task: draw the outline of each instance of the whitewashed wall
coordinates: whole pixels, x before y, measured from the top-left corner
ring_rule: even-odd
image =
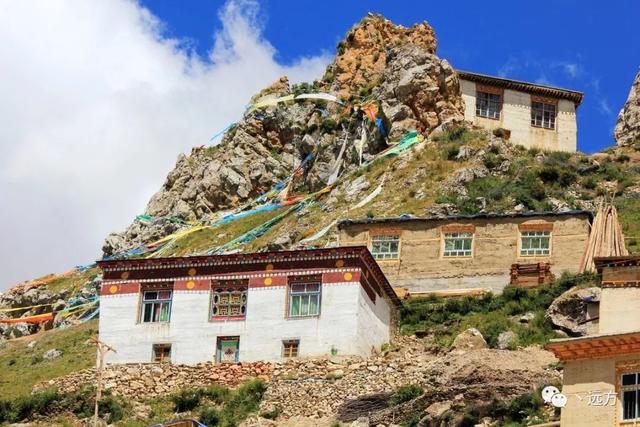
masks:
[[[576,151],[577,143],[577,133],[576,112],[574,103],[567,100],[559,100],[557,109],[556,126],[554,130],[540,128],[531,126],[531,95],[527,93],[505,89],[501,116],[499,120],[490,119],[476,116],[476,82],[460,79],[462,97],[465,104],[465,120],[490,130],[501,128],[511,131],[510,141],[528,148],[535,147],[542,149],[554,151]]]
[[[282,339],[300,339],[299,356],[317,356],[330,354],[333,347],[340,354],[368,355],[373,347],[378,348],[389,339],[390,310],[383,298],[379,297],[372,303],[358,282],[322,284],[320,317],[295,319],[286,317],[286,287],[276,286],[249,289],[246,321],[209,321],[209,291],[174,291],[170,323],[143,324],[138,322],[139,294],[103,295],[101,299],[100,338],[117,349],[117,353],[108,353],[106,363],[143,363],[152,361],[152,344],[172,343],[171,362],[179,364],[194,364],[215,359],[217,336],[240,336],[239,355],[241,361],[280,360],[282,351]]]

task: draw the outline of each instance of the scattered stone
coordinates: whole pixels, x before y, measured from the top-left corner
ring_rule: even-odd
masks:
[[[498,334],[497,345],[498,349],[505,350],[512,349],[517,341],[517,335],[512,331],[505,331]]]
[[[51,349],[44,352],[42,357],[46,360],[52,360],[58,358],[64,353],[60,350],[56,349]]]
[[[522,323],[528,323],[532,321],[535,317],[535,313],[531,312],[528,312],[519,317],[519,322]]]
[[[352,201],[356,199],[362,192],[370,187],[369,183],[364,175],[363,175],[348,183],[345,189],[345,200]]]

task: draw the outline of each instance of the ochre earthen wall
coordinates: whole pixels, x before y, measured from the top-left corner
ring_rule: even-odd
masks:
[[[589,233],[589,220],[587,215],[558,217],[560,216],[486,219],[413,221],[383,224],[364,224],[342,225],[340,232],[340,245],[347,246],[364,245],[371,248],[371,236],[380,233],[390,234],[395,230],[400,236],[400,254],[398,260],[378,260],[379,264],[392,285],[404,287],[414,291],[473,288],[489,288],[494,291],[500,291],[509,281],[510,266],[514,263],[550,262],[554,274],[558,275],[565,271],[574,273],[578,271],[581,257],[587,244]],[[519,256],[520,233],[518,228],[522,224],[551,224],[553,228],[551,234],[551,252],[549,256]],[[443,258],[444,245],[442,227],[450,225],[474,225],[475,229],[471,257],[457,258]]]
[[[561,427],[593,427],[627,425],[637,425],[633,423],[627,424],[621,422],[620,380],[622,373],[640,372],[640,354],[630,355],[610,358],[574,361],[568,361],[564,364],[562,393],[567,397],[566,407],[561,410]]]

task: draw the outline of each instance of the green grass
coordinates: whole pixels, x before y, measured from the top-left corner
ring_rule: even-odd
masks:
[[[88,269],[84,272],[75,272],[67,276],[61,276],[53,280],[47,284],[47,289],[53,292],[58,292],[64,289],[69,290],[69,295],[73,295],[83,288],[86,283],[94,278],[100,271],[98,267]]]
[[[509,287],[500,295],[486,294],[481,297],[440,298],[434,297],[412,299],[405,303],[401,315],[401,333],[411,334],[417,331],[429,331],[434,334],[435,342],[444,347],[449,347],[457,335],[464,330],[473,327],[479,329],[490,347],[496,347],[499,334],[510,329],[518,336],[514,346],[525,346],[533,344],[543,344],[556,336],[552,326],[544,318],[545,311],[556,297],[574,286],[593,286],[598,278],[591,274],[577,275],[566,274],[550,284],[533,289],[526,289]],[[523,324],[513,318],[528,312],[534,312],[535,318],[527,324]]]
[[[94,366],[96,358],[96,347],[90,344],[85,344],[86,340],[97,333],[97,320],[93,320],[80,325],[61,330],[56,329],[44,332],[40,334],[5,342],[0,348],[0,399],[4,399],[27,395],[31,392],[33,386],[37,383],[58,377],[76,371]],[[49,361],[43,359],[42,354],[53,347],[63,351],[62,356]],[[27,344],[34,340],[38,343],[32,348],[28,348]]]
[[[619,220],[626,239],[625,244],[627,245],[627,249],[632,253],[640,253],[640,199],[624,198],[619,198],[616,200],[616,204],[619,214]]]

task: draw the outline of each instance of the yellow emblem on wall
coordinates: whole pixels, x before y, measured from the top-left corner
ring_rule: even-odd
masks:
[[[264,285],[268,285],[267,286],[272,284],[273,282],[272,278],[268,277],[264,279]]]
[[[345,272],[343,276],[345,281],[349,281],[352,280],[353,276],[352,273],[348,272]]]
[[[188,275],[191,276],[195,276],[197,272],[198,271],[194,268],[190,268],[188,271]]]
[[[335,264],[336,267],[339,268],[343,267],[345,264],[344,260],[340,259],[341,260],[337,260]]]
[[[116,293],[118,290],[118,286],[114,285],[113,285],[109,288],[109,292],[112,294]]]
[[[121,273],[120,278],[124,280],[128,279],[130,275],[130,273],[131,272],[125,271]]]
[[[186,288],[189,289],[194,289],[196,285],[197,284],[193,281],[189,281],[188,283],[187,281]]]

